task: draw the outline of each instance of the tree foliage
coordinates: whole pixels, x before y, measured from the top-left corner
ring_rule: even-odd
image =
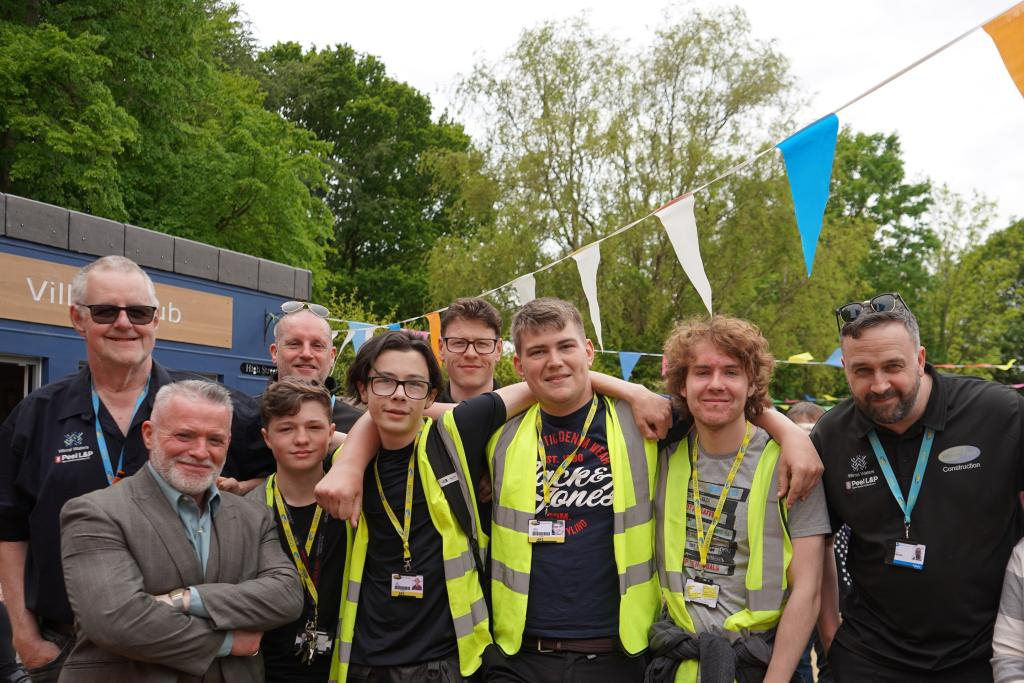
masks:
[[[260,79],[268,93],[267,106],[330,144],[328,179],[322,195],[334,218],[332,248],[327,258],[327,287],[334,292],[358,292],[369,308],[379,313],[396,307],[400,317],[422,313],[426,303],[426,256],[439,236],[455,233],[456,219],[472,219],[474,212],[471,197],[463,200],[461,178],[473,176],[474,158],[469,139],[460,126],[444,117],[434,122],[429,99],[408,85],[390,78],[381,62],[346,45],[303,51],[297,43],[282,43],[259,54]]]

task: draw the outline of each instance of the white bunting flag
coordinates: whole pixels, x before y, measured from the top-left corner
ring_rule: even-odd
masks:
[[[352,341],[355,334],[355,330],[349,329],[346,333],[346,335],[340,346],[338,347],[337,356],[339,356],[346,346]]]
[[[699,249],[698,236],[694,213],[694,196],[690,194],[677,199],[658,210],[655,215],[661,220],[679,261],[692,284],[697,291],[710,314],[712,313],[712,296],[711,287],[705,272]]]
[[[603,350],[603,342],[600,310],[597,295],[597,272],[600,261],[600,254],[599,243],[596,243],[573,255],[573,258],[577,263],[583,289],[587,299],[592,321],[599,346]]]
[[[528,274],[518,278],[512,283],[516,290],[520,307],[536,298],[536,284],[534,274]]]

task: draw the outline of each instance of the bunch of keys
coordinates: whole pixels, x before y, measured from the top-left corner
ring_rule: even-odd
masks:
[[[307,620],[304,630],[296,636],[296,655],[304,665],[308,665],[312,663],[316,653],[316,625],[314,620]]]

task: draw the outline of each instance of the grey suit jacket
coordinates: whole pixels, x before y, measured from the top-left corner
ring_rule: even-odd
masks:
[[[83,683],[204,681],[245,682],[264,680],[262,657],[215,657],[228,631],[238,629],[264,632],[299,618],[304,597],[294,564],[283,554],[271,514],[232,494],[222,494],[220,506],[213,520],[213,533],[205,576],[180,520],[147,467],[116,485],[70,500],[61,513],[61,550],[65,580],[76,623],[76,643],[59,676],[62,683]],[[151,597],[195,585],[210,616],[209,620],[184,614]]]

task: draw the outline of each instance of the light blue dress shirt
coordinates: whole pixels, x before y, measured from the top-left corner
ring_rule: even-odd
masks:
[[[151,463],[146,463],[163,493],[181,521],[188,539],[205,574],[208,561],[211,538],[213,532],[212,521],[221,503],[220,494],[215,485],[211,485],[205,509],[200,510],[198,505],[192,497],[175,489],[161,477]],[[204,606],[200,595],[195,587],[189,587],[190,599],[188,613],[194,616],[208,619],[209,615]],[[224,642],[218,652],[219,657],[227,656],[230,652],[233,642],[233,634],[227,630]]]

